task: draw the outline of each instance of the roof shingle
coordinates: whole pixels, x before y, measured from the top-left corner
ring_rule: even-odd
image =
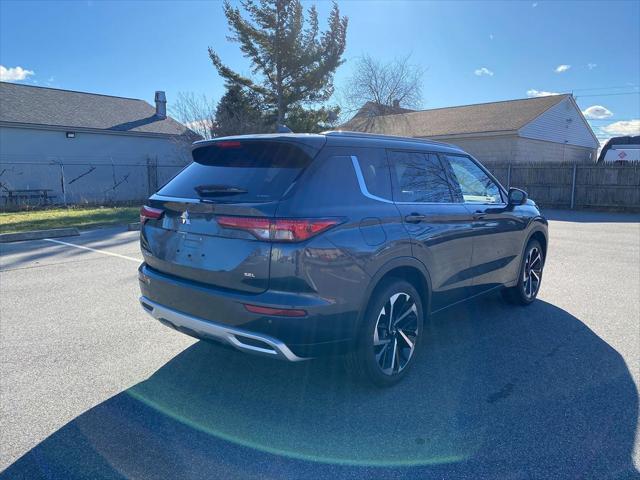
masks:
[[[514,131],[518,130],[548,109],[566,98],[569,94],[469,105],[450,107],[396,114],[371,117],[361,117],[356,116],[340,127],[341,129],[412,137],[429,137],[496,132]]]
[[[170,117],[160,118],[155,115],[155,108],[143,100],[42,87],[38,87],[0,82],[0,121],[12,123],[118,131],[170,135],[190,135],[194,134],[188,128]]]

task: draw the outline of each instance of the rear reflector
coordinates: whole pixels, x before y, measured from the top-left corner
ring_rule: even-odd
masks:
[[[273,308],[254,305],[248,304],[244,304],[245,309],[250,312],[260,314],[267,315],[271,315],[293,317],[302,317],[307,315],[307,311],[300,309],[289,309]]]
[[[287,242],[303,241],[316,235],[339,223],[338,219],[273,219],[261,217],[250,217],[218,216],[217,221],[221,227],[243,230],[250,232],[258,239],[274,241]]]
[[[145,205],[141,207],[140,212],[140,222],[144,224],[147,220],[154,219],[159,219],[163,215],[164,211],[161,209],[150,207]]]

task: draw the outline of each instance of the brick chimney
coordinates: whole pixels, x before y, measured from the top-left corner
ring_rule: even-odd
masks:
[[[156,116],[161,119],[166,118],[166,96],[164,91],[156,91],[155,96]]]

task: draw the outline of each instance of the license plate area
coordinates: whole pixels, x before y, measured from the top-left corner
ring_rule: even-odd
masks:
[[[177,263],[182,264],[186,266],[199,267],[203,266],[206,259],[204,236],[185,232],[177,232],[179,237],[175,258]]]

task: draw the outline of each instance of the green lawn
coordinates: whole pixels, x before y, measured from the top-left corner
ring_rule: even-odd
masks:
[[[139,207],[118,207],[114,208],[65,208],[44,210],[0,213],[0,233],[5,233],[68,227],[87,228],[113,224],[121,224],[139,221]]]

